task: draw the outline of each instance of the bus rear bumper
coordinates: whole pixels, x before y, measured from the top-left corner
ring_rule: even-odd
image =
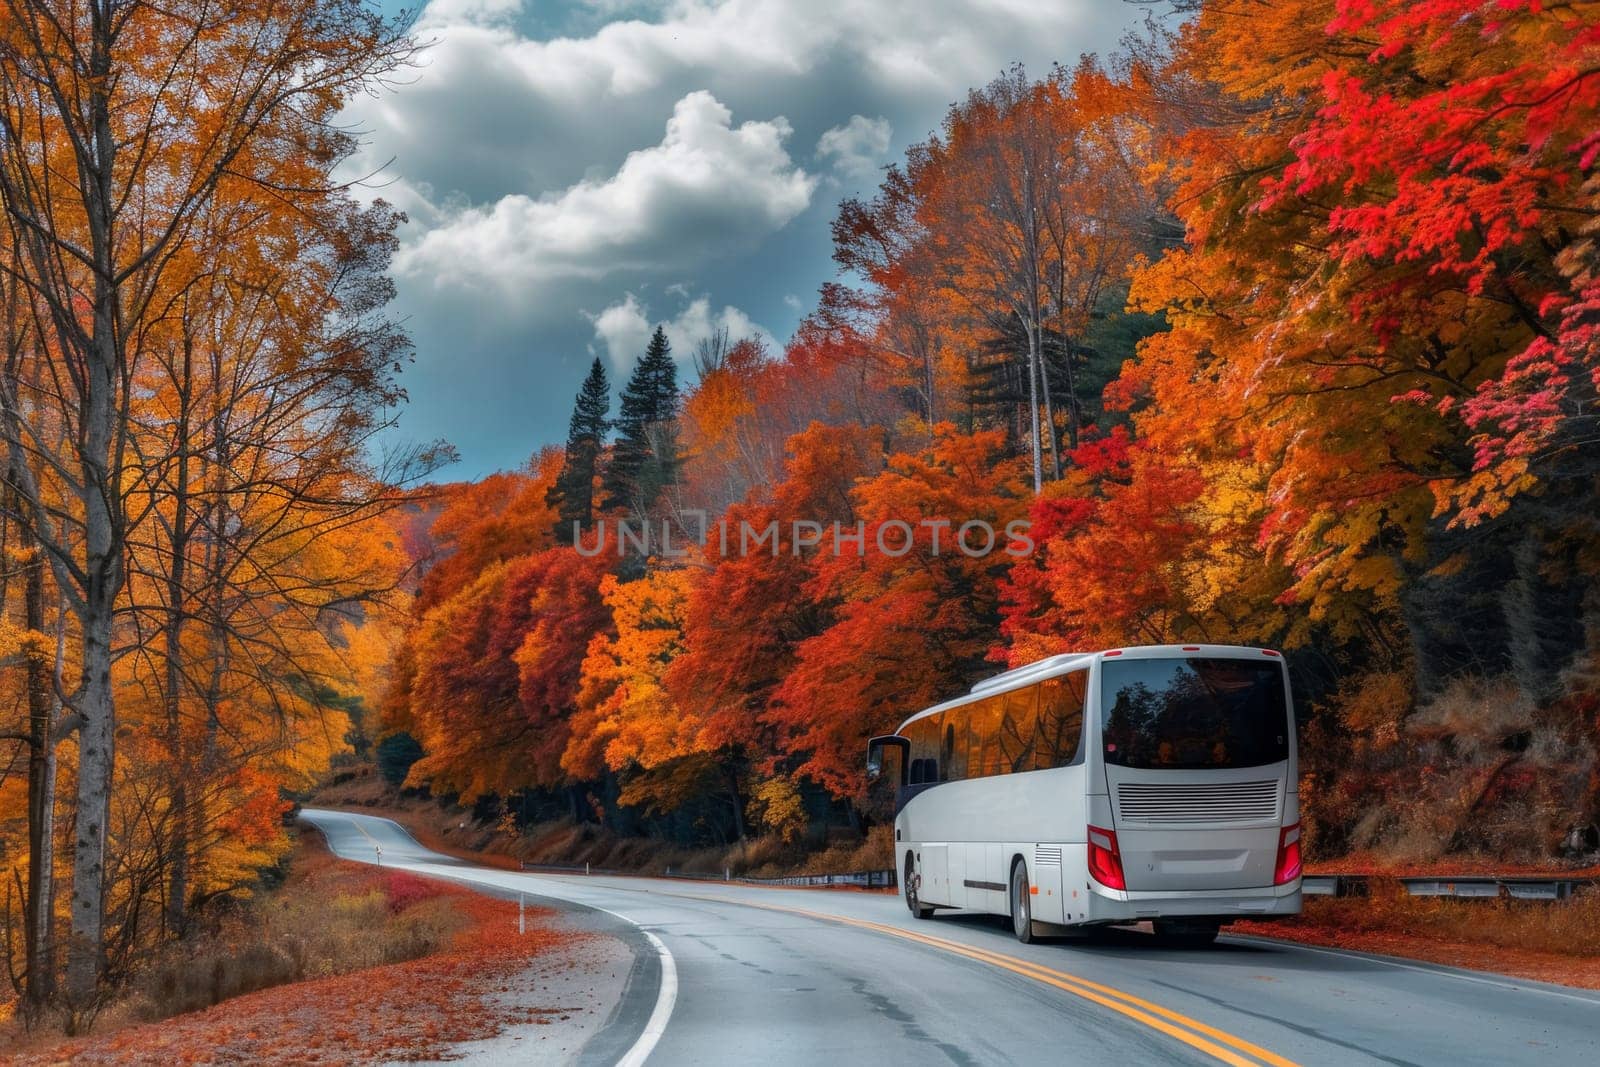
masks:
[[[1237,919],[1288,917],[1299,914],[1302,908],[1301,882],[1297,880],[1282,886],[1184,892],[1131,892],[1112,890],[1094,884],[1088,896],[1087,923],[1129,923],[1155,919],[1204,917],[1225,922]]]

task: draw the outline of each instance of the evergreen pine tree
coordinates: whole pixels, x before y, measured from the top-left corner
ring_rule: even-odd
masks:
[[[588,528],[593,520],[593,482],[606,433],[609,428],[610,395],[608,379],[600,359],[595,358],[577,396],[570,422],[563,467],[547,495],[547,502],[557,509],[556,538],[560,543],[572,543],[576,529]]]
[[[678,397],[676,369],[664,331],[658,326],[642,359],[638,362],[622,395],[617,426],[619,434],[604,480],[606,510],[620,506],[641,513],[647,512],[665,487],[675,483],[677,463],[676,424]]]

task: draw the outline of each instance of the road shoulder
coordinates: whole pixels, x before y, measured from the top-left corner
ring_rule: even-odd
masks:
[[[591,1045],[601,1049],[613,1043],[609,1036],[616,1029],[628,1030],[627,1018],[619,1019],[640,956],[624,939],[597,931],[582,917],[566,913],[552,923],[559,929],[570,929],[575,936],[559,950],[541,956],[510,978],[489,998],[503,1019],[516,1020],[491,1037],[454,1044],[435,1061],[487,1065],[535,1062],[555,1067],[594,1062]],[[565,902],[539,900],[540,907],[560,908]]]
[[[504,993],[511,1016],[526,1012],[529,1021],[511,1027],[491,1039],[460,1043],[442,1060],[480,1064],[523,1063],[534,1053],[540,1063],[609,1067],[621,1061],[640,1041],[658,1005],[663,977],[659,953],[641,928],[622,916],[558,897],[516,891],[462,874],[453,876],[474,891],[507,900],[520,898],[529,908],[558,913],[557,928],[572,931],[571,951],[562,956],[538,960],[515,978]]]

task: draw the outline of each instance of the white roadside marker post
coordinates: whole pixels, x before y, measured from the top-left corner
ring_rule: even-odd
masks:
[[[519,900],[518,929],[519,935],[525,935],[525,920],[524,903],[525,899],[524,894],[519,892]]]

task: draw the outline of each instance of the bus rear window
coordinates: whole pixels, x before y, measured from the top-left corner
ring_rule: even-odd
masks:
[[[1204,769],[1257,767],[1288,759],[1288,719],[1282,670],[1280,664],[1223,658],[1106,660],[1102,665],[1103,750],[1106,762],[1134,769]]]

